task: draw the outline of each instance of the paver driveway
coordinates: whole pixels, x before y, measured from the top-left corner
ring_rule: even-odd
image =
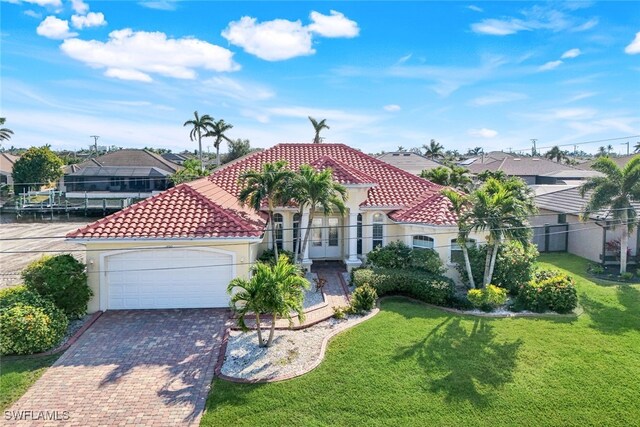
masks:
[[[68,421],[28,422],[25,425],[76,425],[80,426],[131,425],[170,426],[181,425],[198,425],[210,387],[228,314],[227,310],[207,309],[187,310],[154,310],[106,311],[28,391],[10,410],[15,411],[59,411],[59,419],[68,417]]]

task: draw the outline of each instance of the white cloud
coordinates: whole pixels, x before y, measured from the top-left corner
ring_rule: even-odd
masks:
[[[193,79],[197,76],[195,69],[200,68],[219,72],[234,71],[240,68],[233,60],[233,52],[219,46],[194,38],[171,39],[161,32],[137,32],[130,29],[124,29],[111,32],[107,43],[96,40],[67,39],[62,43],[61,48],[66,55],[96,69],[107,68],[105,75],[122,79],[142,81],[151,81],[151,74],[182,79]]]
[[[26,3],[35,4],[39,6],[46,7],[51,7],[58,8],[62,6],[62,1],[60,0],[22,0],[22,2]]]
[[[475,5],[471,5],[467,6],[468,9],[480,13],[485,11],[481,8]]]
[[[359,28],[356,22],[345,17],[345,15],[332,9],[329,15],[324,15],[315,11],[311,11],[310,18],[313,22],[308,26],[309,30],[324,37],[335,38],[343,37],[348,38],[352,38],[358,36],[359,32]]]
[[[513,34],[525,30],[531,30],[520,20],[514,20],[506,21],[494,19],[486,19],[480,22],[472,24],[471,28],[474,32],[482,34],[502,36]]]
[[[563,61],[559,60],[555,60],[557,61],[550,61],[546,63],[539,67],[538,68],[539,71],[547,71],[552,70],[563,64]]]
[[[62,20],[54,16],[47,16],[39,25],[36,30],[37,34],[48,38],[55,39],[64,39],[77,36],[77,33],[69,31],[69,24],[67,20]]]
[[[81,0],[71,0],[72,5],[72,9],[78,14],[82,15],[86,14],[89,10],[89,6]]]
[[[277,61],[289,59],[299,56],[311,55],[316,52],[312,47],[312,37],[307,28],[302,25],[300,21],[291,21],[280,19],[258,23],[256,18],[246,16],[237,21],[231,22],[221,35],[232,44],[241,47],[247,52],[267,61]]]
[[[139,5],[150,9],[169,11],[173,11],[177,9],[177,0],[147,0],[138,2]]]
[[[561,59],[574,58],[575,58],[581,55],[582,51],[578,48],[574,48],[567,51],[562,54]]]
[[[570,29],[570,31],[575,32],[579,32],[586,31],[598,25],[599,21],[596,17],[582,24],[577,26]]]
[[[217,95],[221,95],[239,101],[260,101],[270,99],[274,97],[275,93],[270,89],[261,85],[253,83],[240,81],[240,80],[225,76],[215,76],[202,82],[201,89],[202,93],[211,93]]]
[[[475,98],[470,101],[470,105],[475,106],[483,106],[499,104],[521,100],[527,99],[528,98],[526,94],[514,92],[495,92],[488,95],[483,96]]]
[[[587,120],[592,118],[598,114],[596,110],[589,108],[568,108],[566,109],[555,109],[550,112],[551,116],[555,119],[566,120]]]
[[[107,24],[107,22],[104,18],[103,13],[99,12],[97,13],[93,12],[89,12],[86,16],[74,15],[71,18],[72,25],[76,28],[80,29],[99,26],[103,26]]]
[[[400,111],[401,109],[401,107],[399,105],[395,104],[388,104],[390,105],[386,105],[383,107],[385,111],[392,112]]]
[[[637,32],[634,39],[629,45],[625,47],[625,53],[630,54],[640,54],[640,32]]]
[[[492,138],[496,137],[499,133],[495,130],[486,128],[481,128],[479,129],[469,129],[467,133],[471,136],[473,137],[488,138]]]
[[[24,14],[25,15],[33,18],[40,19],[42,18],[42,15],[32,10],[27,10],[23,12]]]

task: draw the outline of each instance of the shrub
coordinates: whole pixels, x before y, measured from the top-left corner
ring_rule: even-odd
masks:
[[[625,272],[620,275],[621,279],[627,281],[631,280],[633,277],[633,273],[629,272]]]
[[[0,333],[0,354],[28,354],[48,350],[59,342],[65,335],[68,324],[68,320],[63,311],[58,308],[50,301],[30,291],[23,286],[0,290]]]
[[[27,288],[54,302],[56,306],[63,310],[68,317],[78,317],[86,313],[87,303],[93,294],[87,283],[87,277],[84,265],[72,256],[68,254],[53,256],[45,256],[29,264],[22,272],[23,279]]]
[[[359,269],[353,273],[353,284],[357,287],[368,284],[375,288],[379,296],[390,294],[400,294],[409,296],[425,302],[437,305],[449,305],[454,297],[454,284],[452,280],[443,276],[431,274],[425,272],[412,270],[380,269]]]
[[[268,249],[263,251],[261,255],[257,258],[258,261],[271,264],[275,264],[275,254],[272,249]],[[280,250],[279,248],[278,253],[279,256],[286,255],[291,263],[295,263],[295,257],[293,252],[285,250]]]
[[[350,311],[350,307],[333,307],[333,311],[334,313],[333,317],[339,320],[346,318],[347,315]]]
[[[436,251],[432,249],[414,249],[412,252],[411,267],[433,274],[443,274],[446,270],[440,257]]]
[[[351,311],[357,314],[367,312],[371,310],[375,306],[375,302],[377,298],[377,293],[375,288],[370,285],[366,283],[356,288],[351,295]]]
[[[383,247],[379,246],[375,248],[367,254],[367,263],[374,267],[381,268],[387,268],[392,269],[396,268],[400,269],[410,267],[411,261],[412,249],[401,241],[394,241]]]
[[[484,311],[490,311],[506,303],[507,297],[507,290],[493,285],[489,285],[483,289],[472,289],[468,291],[467,297],[473,306]]]
[[[518,295],[518,302],[526,309],[537,312],[543,312],[547,310],[551,310],[560,313],[568,313],[577,307],[578,298],[573,279],[569,276],[561,272],[548,270],[550,271],[542,271],[536,274],[536,280],[522,286]]]
[[[595,275],[603,274],[605,271],[604,267],[602,265],[598,264],[590,264],[588,267],[588,272],[592,274],[597,274]]]
[[[533,277],[535,269],[535,263],[538,256],[538,252],[534,245],[528,245],[526,249],[520,242],[509,241],[500,245],[496,259],[492,283],[500,287],[507,289],[511,294],[516,295],[521,285],[528,283]],[[476,284],[481,284],[483,279],[487,247],[485,244],[478,246],[469,246],[468,251],[474,279]],[[456,268],[460,274],[463,281],[468,284],[469,282],[464,263],[458,263]]]

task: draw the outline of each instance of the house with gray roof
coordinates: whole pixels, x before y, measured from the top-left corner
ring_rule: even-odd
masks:
[[[383,161],[405,171],[418,176],[424,170],[430,170],[443,165],[418,153],[403,151],[398,152],[393,152],[385,153],[377,157],[378,159]]]

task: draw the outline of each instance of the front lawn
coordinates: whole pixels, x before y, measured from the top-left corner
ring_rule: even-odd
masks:
[[[55,362],[59,355],[53,355],[48,357],[28,358],[22,358],[8,361],[4,360],[0,360],[0,410],[4,410],[21,397],[34,382],[43,374],[45,370]]]
[[[544,268],[564,268],[574,276],[584,313],[578,317],[557,317],[490,319],[455,315],[401,298],[383,300],[381,314],[335,338],[329,346],[326,359],[316,370],[299,378],[281,383],[249,385],[215,380],[201,424],[207,426],[232,425],[423,425],[446,426],[474,425],[503,426],[580,425],[634,425],[640,417],[640,382],[640,286],[596,284],[586,277],[586,260],[567,254],[540,257]]]

